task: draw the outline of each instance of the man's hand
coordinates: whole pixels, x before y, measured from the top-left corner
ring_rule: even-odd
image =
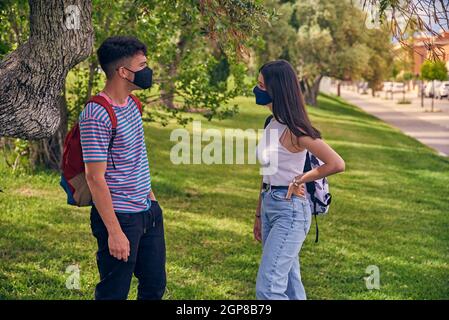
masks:
[[[149,195],[148,193],[148,198],[153,201],[157,201],[157,200],[154,194],[152,189],[151,188]]]
[[[253,232],[254,236],[255,239],[260,242],[262,241],[261,230],[261,222],[260,217],[258,217],[256,216],[254,224]]]
[[[126,263],[130,254],[130,246],[129,241],[123,231],[119,231],[119,232],[109,234],[108,239],[108,245],[110,254],[114,257],[119,260],[124,260]]]

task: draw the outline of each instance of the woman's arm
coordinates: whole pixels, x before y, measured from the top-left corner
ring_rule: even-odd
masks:
[[[259,192],[258,203],[256,208],[256,212],[254,225],[253,230],[254,237],[257,241],[261,242],[262,241],[261,230],[261,224],[260,217],[261,211],[260,213],[261,205],[261,192],[263,184],[263,178],[262,176],[261,186],[260,184]]]
[[[258,202],[256,210],[256,216],[260,216],[261,200],[261,193],[263,185],[263,177],[262,177],[260,186],[259,191],[259,193]]]
[[[324,177],[341,172],[345,171],[345,163],[341,156],[330,147],[324,140],[320,139],[314,139],[309,136],[302,136],[297,139],[300,145],[308,150],[314,155],[325,163],[321,166],[311,170],[305,173],[297,178],[297,183],[299,184],[312,181],[317,180]]]

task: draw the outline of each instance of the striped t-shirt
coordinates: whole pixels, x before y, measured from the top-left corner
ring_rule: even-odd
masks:
[[[143,124],[139,110],[132,98],[128,96],[126,104],[113,106],[117,119],[117,129],[111,153],[115,164],[115,170],[112,163],[111,154],[108,154],[108,148],[112,132],[112,124],[106,109],[95,103],[88,103],[80,115],[79,120],[80,136],[84,162],[107,161],[107,168],[105,174],[105,178],[111,194],[114,210],[118,212],[132,213],[147,210],[151,205],[149,194],[151,187],[150,173],[144,137]],[[110,102],[110,98],[104,94],[99,93]]]

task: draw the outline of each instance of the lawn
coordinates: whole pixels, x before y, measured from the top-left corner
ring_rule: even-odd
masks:
[[[320,243],[314,244],[315,231],[313,226],[303,247],[301,257],[301,272],[309,299],[449,299],[449,159],[439,156],[432,150],[377,119],[337,98],[320,96],[318,108],[308,108],[312,121],[322,132],[324,138],[346,161],[346,172],[329,178],[333,200],[328,217],[320,218]],[[169,140],[173,126],[164,127],[150,122],[145,128],[153,187],[164,211],[166,233],[168,286],[165,299],[253,299],[255,295],[255,279],[261,252],[261,245],[253,240],[252,229],[260,179],[258,168],[256,164],[236,165],[173,165],[170,160],[170,149],[176,143]],[[0,299],[91,299],[98,276],[95,261],[96,244],[89,227],[89,208],[77,208],[66,205],[58,175],[46,172],[32,174],[12,174],[2,162],[0,166],[0,258]],[[269,111],[254,104],[253,98],[239,97],[240,112],[236,117],[222,121],[202,122],[202,129],[260,128]],[[380,290],[368,290],[365,284],[366,267],[376,265],[380,271]],[[76,264],[80,269],[81,289],[66,289],[67,268]],[[129,298],[136,298],[136,282],[134,278]]]

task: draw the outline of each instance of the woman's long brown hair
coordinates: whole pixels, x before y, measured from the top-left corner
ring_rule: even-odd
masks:
[[[286,125],[295,136],[299,137],[305,134],[298,129],[302,130],[309,136],[315,139],[321,138],[321,134],[319,130],[312,126],[305,108],[305,103],[298,79],[294,69],[288,61],[284,60],[275,60],[264,64],[258,71],[262,73],[264,80],[265,88],[272,99],[272,109],[275,119],[279,122]]]

